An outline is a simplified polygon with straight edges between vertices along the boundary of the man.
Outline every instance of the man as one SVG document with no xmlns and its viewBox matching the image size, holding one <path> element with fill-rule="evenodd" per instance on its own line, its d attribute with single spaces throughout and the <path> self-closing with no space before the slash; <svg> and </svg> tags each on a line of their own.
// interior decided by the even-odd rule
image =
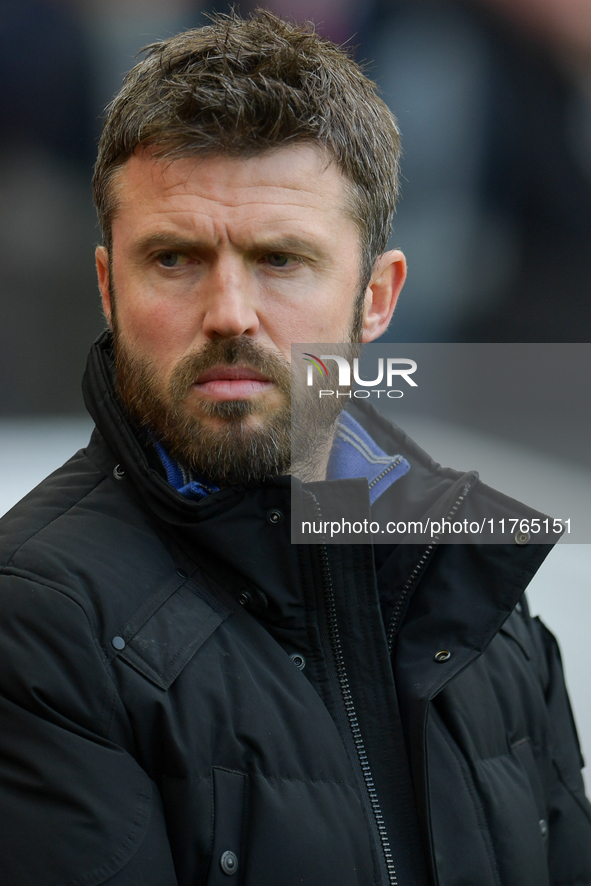
<svg viewBox="0 0 591 886">
<path fill-rule="evenodd" d="M 330 545 L 290 545 L 289 508 L 321 506 L 336 415 L 301 461 L 305 483 L 290 484 L 290 342 L 373 340 L 385 330 L 404 280 L 405 260 L 398 250 L 385 253 L 396 188 L 398 138 L 395 123 L 368 80 L 345 54 L 313 34 L 262 12 L 246 23 L 233 15 L 151 47 L 109 109 L 96 167 L 95 192 L 105 242 L 97 251 L 99 286 L 110 329 L 92 348 L 85 383 L 86 402 L 98 426 L 88 446 L 28 496 L 2 523 L 0 711 L 3 877 L 10 884 L 189 886 L 207 884 L 521 886 L 591 884 L 591 815 L 582 788 L 578 747 L 554 640 L 528 613 L 522 590 L 549 550 L 545 544 L 396 546 Z M 446 513 L 497 497 L 474 478 L 437 467 L 413 444 L 370 410 L 357 409 L 345 422 L 367 456 L 367 470 L 347 475 L 346 451 L 338 474 L 344 483 L 367 490 L 370 467 L 381 457 L 397 468 L 370 480 L 376 509 L 418 499 Z"/>
</svg>

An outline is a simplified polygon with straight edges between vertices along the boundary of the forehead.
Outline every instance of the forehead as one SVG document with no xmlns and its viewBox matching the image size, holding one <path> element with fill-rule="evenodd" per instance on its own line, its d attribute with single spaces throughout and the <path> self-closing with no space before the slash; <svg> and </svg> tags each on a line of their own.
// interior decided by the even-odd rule
<svg viewBox="0 0 591 886">
<path fill-rule="evenodd" d="M 155 157 L 155 150 L 146 148 L 136 151 L 120 170 L 112 183 L 115 206 L 113 228 L 122 227 L 132 216 L 137 220 L 155 214 L 173 214 L 179 222 L 184 212 L 206 216 L 242 220 L 257 217 L 260 223 L 265 216 L 271 224 L 281 219 L 298 218 L 301 224 L 322 224 L 337 220 L 342 224 L 345 216 L 350 218 L 350 186 L 335 163 L 322 148 L 305 144 L 280 147 L 248 158 L 219 155 L 193 156 L 174 160 Z"/>
</svg>

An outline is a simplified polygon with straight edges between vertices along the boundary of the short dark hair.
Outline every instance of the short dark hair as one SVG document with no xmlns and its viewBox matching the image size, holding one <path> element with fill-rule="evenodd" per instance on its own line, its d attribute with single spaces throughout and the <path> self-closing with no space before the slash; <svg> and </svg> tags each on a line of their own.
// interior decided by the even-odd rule
<svg viewBox="0 0 591 886">
<path fill-rule="evenodd" d="M 400 139 L 395 117 L 377 95 L 376 86 L 347 52 L 317 34 L 310 24 L 298 25 L 284 21 L 267 10 L 259 10 L 244 20 L 235 13 L 213 15 L 208 25 L 147 46 L 145 58 L 128 73 L 122 88 L 108 108 L 94 173 L 94 197 L 105 245 L 111 251 L 111 224 L 117 206 L 113 177 L 139 146 L 156 146 L 155 156 L 172 159 L 196 155 L 252 156 L 286 144 L 308 142 L 325 148 L 349 183 L 349 210 L 360 231 L 362 255 L 361 279 L 368 281 L 376 259 L 387 247 L 398 189 Z"/>
</svg>

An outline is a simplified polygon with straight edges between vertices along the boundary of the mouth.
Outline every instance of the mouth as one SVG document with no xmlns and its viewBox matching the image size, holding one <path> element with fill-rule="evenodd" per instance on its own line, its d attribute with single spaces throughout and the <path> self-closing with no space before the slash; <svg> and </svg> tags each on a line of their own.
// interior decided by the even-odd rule
<svg viewBox="0 0 591 886">
<path fill-rule="evenodd" d="M 218 401 L 231 400 L 251 399 L 269 390 L 274 384 L 269 378 L 262 373 L 246 365 L 219 366 L 201 373 L 193 384 L 193 389 L 209 399 Z"/>
</svg>

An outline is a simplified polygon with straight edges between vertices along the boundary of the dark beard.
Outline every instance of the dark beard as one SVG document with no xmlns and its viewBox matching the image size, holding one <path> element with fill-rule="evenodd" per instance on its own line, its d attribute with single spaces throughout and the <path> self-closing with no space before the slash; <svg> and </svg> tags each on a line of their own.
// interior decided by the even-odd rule
<svg viewBox="0 0 591 886">
<path fill-rule="evenodd" d="M 199 353 L 187 356 L 176 367 L 165 389 L 160 382 L 153 364 L 132 354 L 124 343 L 114 318 L 113 333 L 118 395 L 132 418 L 137 424 L 150 430 L 156 440 L 163 445 L 172 457 L 197 475 L 221 487 L 286 474 L 292 469 L 291 375 L 289 363 L 246 337 L 210 341 Z M 186 401 L 192 385 L 199 375 L 212 368 L 240 363 L 263 373 L 279 390 L 283 403 L 272 411 L 265 409 L 264 397 L 253 400 L 215 401 L 204 399 L 199 405 L 202 415 L 223 420 L 222 428 L 213 428 L 188 409 Z M 335 423 L 343 406 L 337 402 L 329 406 L 307 396 L 303 415 L 298 414 L 298 427 L 294 429 L 293 448 L 298 453 L 299 475 L 311 475 L 320 444 L 332 438 Z M 249 421 L 250 416 L 257 416 L 257 422 Z"/>
</svg>

